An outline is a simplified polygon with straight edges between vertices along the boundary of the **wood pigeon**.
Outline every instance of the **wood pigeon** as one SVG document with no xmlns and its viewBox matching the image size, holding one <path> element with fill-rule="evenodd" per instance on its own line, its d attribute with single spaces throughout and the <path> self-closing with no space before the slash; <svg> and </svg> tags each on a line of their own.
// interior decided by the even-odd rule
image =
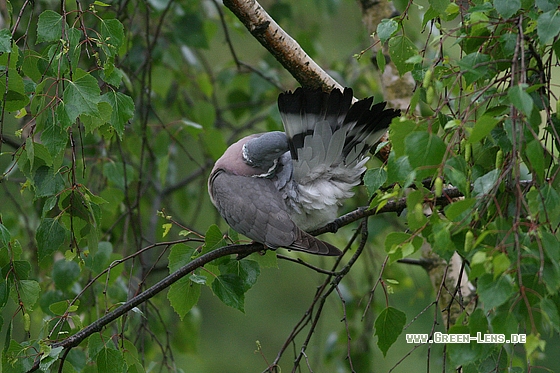
<svg viewBox="0 0 560 373">
<path fill-rule="evenodd" d="M 340 255 L 341 251 L 332 245 L 316 238 L 305 232 L 332 222 L 337 216 L 337 211 L 343 200 L 352 196 L 351 188 L 360 183 L 362 175 L 366 169 L 367 153 L 386 131 L 392 119 L 400 114 L 399 110 L 385 109 L 385 101 L 372 106 L 373 96 L 353 103 L 353 89 L 335 89 L 328 93 L 314 89 L 299 88 L 294 91 L 280 94 L 278 104 L 285 132 L 272 132 L 250 135 L 231 145 L 217 161 L 209 177 L 208 188 L 211 199 L 221 215 L 234 230 L 272 249 L 279 247 L 321 255 Z"/>
</svg>

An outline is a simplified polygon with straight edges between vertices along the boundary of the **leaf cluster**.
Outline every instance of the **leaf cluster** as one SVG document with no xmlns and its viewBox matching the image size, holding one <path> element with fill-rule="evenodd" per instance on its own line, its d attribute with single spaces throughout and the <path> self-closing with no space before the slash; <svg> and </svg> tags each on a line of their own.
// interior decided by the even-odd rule
<svg viewBox="0 0 560 373">
<path fill-rule="evenodd" d="M 551 88 L 557 78 L 552 74 L 560 56 L 558 3 L 554 1 L 512 1 L 474 2 L 467 6 L 444 1 L 431 1 L 420 22 L 428 36 L 422 49 L 418 47 L 417 38 L 408 31 L 407 14 L 379 23 L 377 36 L 387 47 L 392 60 L 400 74 L 411 74 L 416 83 L 407 118 L 392 123 L 390 130 L 392 149 L 386 164 L 381 168 L 369 170 L 364 180 L 372 199 L 371 208 L 381 209 L 392 198 L 403 198 L 407 202 L 403 220 L 408 227 L 408 233 L 392 232 L 385 239 L 385 248 L 390 261 L 397 261 L 412 255 L 426 243 L 438 257 L 450 262 L 457 252 L 464 262 L 464 275 L 472 287 L 468 295 L 458 282 L 448 288 L 450 299 L 443 296 L 437 300 L 447 315 L 447 333 L 503 333 L 527 333 L 529 342 L 524 345 L 522 369 L 538 364 L 540 354 L 545 351 L 546 340 L 559 332 L 560 288 L 560 269 L 558 265 L 560 216 L 557 208 L 560 186 L 557 176 L 559 147 L 557 100 Z M 518 365 L 515 351 L 501 345 L 484 346 L 473 343 L 448 345 L 447 356 L 452 366 L 475 371 L 482 365 L 499 370 Z M 454 187 L 462 194 L 462 198 L 452 198 L 442 193 L 444 187 Z M 453 303 L 460 307 L 453 318 Z M 380 344 L 386 345 L 391 339 L 387 336 Z"/>
</svg>

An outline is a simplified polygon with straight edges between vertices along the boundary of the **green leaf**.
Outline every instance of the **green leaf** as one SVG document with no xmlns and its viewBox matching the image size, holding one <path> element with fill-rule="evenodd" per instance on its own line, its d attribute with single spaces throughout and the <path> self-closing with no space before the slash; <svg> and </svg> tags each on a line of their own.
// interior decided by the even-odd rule
<svg viewBox="0 0 560 373">
<path fill-rule="evenodd" d="M 8 229 L 1 223 L 0 224 L 0 242 L 2 245 L 0 248 L 4 247 L 8 247 L 8 245 L 11 239 L 11 235 Z"/>
<path fill-rule="evenodd" d="M 67 229 L 62 226 L 57 219 L 46 218 L 41 221 L 36 233 L 36 238 L 38 249 L 38 258 L 39 262 L 50 256 L 62 246 L 66 238 Z"/>
<path fill-rule="evenodd" d="M 256 282 L 260 273 L 260 266 L 256 261 L 244 259 L 245 260 L 231 260 L 225 267 L 225 271 L 222 266 L 220 268 L 222 274 L 231 273 L 236 275 L 243 280 L 244 286 L 244 292 L 248 291 Z"/>
<path fill-rule="evenodd" d="M 34 143 L 31 135 L 26 139 L 25 144 L 25 148 L 26 154 L 30 164 L 30 168 L 33 169 L 35 157 L 34 148 Z"/>
<path fill-rule="evenodd" d="M 505 274 L 500 276 L 496 279 L 494 279 L 492 274 L 487 273 L 478 278 L 478 283 L 477 292 L 484 308 L 484 310 L 489 311 L 503 304 L 515 294 L 515 287 L 510 276 Z"/>
<path fill-rule="evenodd" d="M 423 208 L 424 195 L 421 190 L 416 190 L 408 194 L 406 198 L 407 210 L 407 222 L 410 230 L 414 231 L 424 226 L 427 222 L 427 218 L 424 214 Z"/>
<path fill-rule="evenodd" d="M 560 224 L 560 209 L 557 208 L 560 204 L 560 195 L 554 187 L 548 183 L 544 183 L 541 193 L 544 198 L 544 207 L 546 210 L 547 221 L 553 226 Z M 544 212 L 542 218 L 544 218 Z"/>
<path fill-rule="evenodd" d="M 46 124 L 44 129 L 41 134 L 41 140 L 47 149 L 51 156 L 55 156 L 61 153 L 66 147 L 67 142 L 69 137 L 67 131 L 62 128 L 59 124 L 51 120 Z"/>
<path fill-rule="evenodd" d="M 449 360 L 453 366 L 458 366 L 462 365 L 465 366 L 470 363 L 478 361 L 479 360 L 482 348 L 489 349 L 483 344 L 476 345 L 474 341 L 470 343 L 451 343 L 447 344 Z M 449 329 L 447 334 L 464 334 L 462 335 L 470 334 L 470 331 L 467 325 L 454 325 Z"/>
<path fill-rule="evenodd" d="M 89 359 L 93 360 L 97 358 L 99 352 L 105 348 L 105 342 L 101 333 L 93 333 L 88 339 L 88 343 L 87 350 Z"/>
<path fill-rule="evenodd" d="M 447 181 L 451 184 L 456 187 L 465 195 L 467 195 L 469 190 L 470 186 L 467 182 L 468 171 L 468 167 L 464 157 L 460 156 L 456 156 L 448 159 L 445 163 L 444 172 Z"/>
<path fill-rule="evenodd" d="M 65 349 L 61 346 L 53 348 L 49 347 L 48 348 L 48 354 L 44 354 L 41 358 L 39 367 L 41 371 L 45 372 L 49 371 L 49 369 L 59 358 L 60 353 Z"/>
<path fill-rule="evenodd" d="M 49 305 L 49 309 L 54 315 L 61 316 L 67 313 L 68 312 L 74 312 L 78 310 L 78 306 L 79 302 L 77 302 L 71 306 L 69 306 L 70 302 L 67 300 L 63 300 L 56 302 L 52 303 Z"/>
<path fill-rule="evenodd" d="M 399 26 L 397 22 L 395 20 L 391 19 L 384 19 L 378 24 L 377 29 L 377 34 L 382 43 L 384 43 L 397 31 Z"/>
<path fill-rule="evenodd" d="M 388 350 L 397 339 L 401 333 L 406 322 L 406 314 L 395 308 L 391 307 L 387 307 L 380 313 L 375 322 L 375 333 L 378 337 L 378 346 L 385 357 Z"/>
<path fill-rule="evenodd" d="M 133 182 L 136 178 L 136 173 L 134 169 L 131 165 L 120 162 L 108 162 L 103 165 L 103 175 L 109 179 L 113 183 L 118 187 L 123 190 Z"/>
<path fill-rule="evenodd" d="M 527 144 L 526 149 L 526 155 L 529 161 L 527 165 L 532 172 L 536 175 L 536 179 L 540 181 L 544 181 L 545 164 L 543 144 L 538 140 L 535 139 Z"/>
<path fill-rule="evenodd" d="M 540 40 L 541 44 L 547 44 L 560 33 L 560 16 L 558 8 L 547 12 L 540 15 L 537 20 L 537 33 Z"/>
<path fill-rule="evenodd" d="M 122 373 L 125 363 L 122 353 L 118 350 L 109 348 L 104 348 L 99 351 L 96 358 L 97 366 L 97 371 L 107 373 Z"/>
<path fill-rule="evenodd" d="M 551 233 L 543 229 L 539 231 L 540 236 L 541 235 L 545 252 L 550 260 L 553 262 L 560 263 L 560 241 Z"/>
<path fill-rule="evenodd" d="M 540 302 L 540 307 L 545 320 L 557 331 L 555 332 L 560 332 L 560 318 L 557 307 L 554 302 L 550 299 L 546 298 L 542 298 Z"/>
<path fill-rule="evenodd" d="M 29 98 L 26 93 L 23 79 L 16 68 L 9 67 L 8 72 L 9 78 L 7 82 L 8 86 L 6 91 L 6 80 L 5 75 L 7 74 L 3 71 L 3 79 L 0 79 L 0 99 L 5 102 L 5 111 L 14 112 L 23 108 L 29 104 Z M 18 60 L 14 56 L 12 60 Z"/>
<path fill-rule="evenodd" d="M 428 238 L 433 250 L 437 254 L 445 260 L 449 261 L 451 257 L 456 250 L 456 248 L 451 238 L 450 228 L 450 224 L 440 221 L 432 225 L 432 231 Z"/>
<path fill-rule="evenodd" d="M 492 263 L 490 258 L 486 255 L 485 251 L 479 250 L 474 252 L 470 261 L 470 266 L 469 279 L 475 279 L 483 275 L 491 272 L 491 267 Z M 466 235 L 456 235 L 460 238 L 466 238 Z M 461 242 L 464 249 L 465 242 Z"/>
<path fill-rule="evenodd" d="M 559 4 L 558 0 L 536 0 L 535 3 L 536 5 L 541 11 L 546 12 L 557 8 Z"/>
<path fill-rule="evenodd" d="M 68 81 L 63 96 L 64 111 L 72 124 L 75 121 L 77 117 L 83 114 L 94 116 L 99 116 L 98 105 L 100 98 L 100 89 L 96 79 L 88 73 L 78 70 L 75 74 L 73 81 Z"/>
<path fill-rule="evenodd" d="M 500 120 L 488 115 L 484 115 L 477 119 L 470 135 L 467 141 L 472 144 L 477 142 L 485 138 L 500 121 Z"/>
<path fill-rule="evenodd" d="M 34 180 L 35 190 L 36 197 L 47 197 L 55 195 L 62 191 L 64 189 L 65 183 L 59 172 L 55 174 L 52 168 L 45 166 L 40 166 L 36 171 L 34 176 Z"/>
<path fill-rule="evenodd" d="M 21 280 L 17 282 L 17 290 L 18 300 L 21 300 L 24 306 L 27 311 L 32 311 L 36 302 L 37 302 L 41 290 L 40 286 L 38 282 L 33 280 Z"/>
<path fill-rule="evenodd" d="M 90 223 L 95 224 L 95 219 L 89 219 L 94 217 L 90 213 L 90 209 L 88 209 L 88 202 L 86 201 L 81 193 L 77 193 L 72 190 L 61 195 L 60 208 L 68 212 L 74 217 L 78 217 L 85 221 Z"/>
<path fill-rule="evenodd" d="M 111 261 L 111 255 L 113 252 L 113 248 L 111 243 L 106 241 L 98 242 L 97 250 L 93 256 L 90 254 L 86 260 L 86 266 L 90 269 L 96 274 L 99 274 L 109 266 Z M 113 273 L 113 270 L 110 271 Z"/>
<path fill-rule="evenodd" d="M 402 156 L 397 159 L 394 152 L 391 152 L 387 164 L 387 183 L 391 184 L 394 183 L 400 183 L 404 188 L 410 185 L 415 181 L 416 174 L 415 170 L 411 167 L 408 156 Z"/>
<path fill-rule="evenodd" d="M 111 119 L 111 125 L 117 133 L 121 139 L 124 132 L 124 128 L 126 124 L 134 115 L 134 111 L 135 107 L 132 98 L 120 92 L 111 91 L 103 95 L 102 99 L 110 104 L 112 108 Z"/>
<path fill-rule="evenodd" d="M 202 252 L 205 253 L 226 245 L 227 244 L 222 233 L 218 227 L 218 226 L 214 224 L 209 227 L 205 234 L 205 243 Z"/>
<path fill-rule="evenodd" d="M 39 15 L 37 26 L 37 38 L 36 43 L 47 42 L 52 42 L 60 40 L 63 36 L 62 35 L 62 27 L 63 17 L 59 14 L 51 10 L 47 10 Z"/>
<path fill-rule="evenodd" d="M 171 285 L 168 292 L 167 297 L 172 307 L 179 316 L 182 321 L 185 316 L 197 303 L 201 293 L 201 285 L 193 281 L 187 277 L 183 277 L 178 281 Z"/>
<path fill-rule="evenodd" d="M 511 18 L 521 7 L 521 0 L 494 0 L 494 5 L 498 13 L 505 19 Z"/>
<path fill-rule="evenodd" d="M 122 24 L 119 20 L 115 19 L 101 19 L 101 36 L 103 44 L 103 49 L 108 56 L 114 56 L 118 54 L 118 50 L 122 44 L 124 39 L 124 28 Z"/>
<path fill-rule="evenodd" d="M 478 52 L 474 52 L 464 57 L 457 63 L 461 70 L 463 74 L 466 84 L 469 85 L 480 79 L 484 79 L 488 77 L 489 73 L 488 72 L 488 63 L 490 60 L 490 56 Z"/>
<path fill-rule="evenodd" d="M 212 158 L 217 159 L 224 153 L 227 148 L 227 145 L 224 139 L 223 131 L 219 130 L 215 128 L 209 128 L 204 130 L 203 134 L 201 137 L 205 146 L 212 157 Z"/>
<path fill-rule="evenodd" d="M 368 196 L 370 197 L 374 195 L 382 185 L 386 182 L 387 178 L 387 173 L 384 168 L 377 168 L 375 169 L 371 169 L 366 171 L 363 180 L 368 192 Z"/>
<path fill-rule="evenodd" d="M 517 333 L 520 325 L 517 321 L 514 313 L 509 312 L 501 317 L 495 317 L 491 320 L 492 330 L 493 333 L 498 333 L 502 334 L 509 335 Z"/>
<path fill-rule="evenodd" d="M 385 243 L 385 249 L 390 258 L 391 262 L 401 259 L 410 255 L 417 251 L 421 247 L 423 243 L 423 239 L 419 236 L 414 236 L 410 234 L 402 232 L 391 232 L 386 236 Z"/>
<path fill-rule="evenodd" d="M 474 183 L 473 190 L 473 194 L 476 196 L 483 196 L 491 192 L 496 185 L 497 180 L 501 170 L 495 169 L 476 179 Z"/>
<path fill-rule="evenodd" d="M 389 40 L 389 52 L 391 59 L 395 64 L 400 75 L 412 70 L 414 66 L 406 61 L 413 57 L 418 55 L 418 50 L 414 43 L 410 39 L 403 35 L 398 36 L 394 37 Z"/>
<path fill-rule="evenodd" d="M 206 285 L 208 280 L 208 277 L 206 276 L 193 274 L 189 276 L 189 279 L 194 283 L 201 285 Z"/>
<path fill-rule="evenodd" d="M 0 279 L 0 309 L 3 309 L 6 305 L 9 297 L 10 291 L 10 284 L 4 279 Z"/>
<path fill-rule="evenodd" d="M 170 253 L 168 257 L 168 264 L 169 272 L 172 273 L 176 271 L 182 267 L 190 262 L 195 249 L 192 248 L 184 244 L 175 244 L 171 249 Z"/>
<path fill-rule="evenodd" d="M 0 54 L 5 53 L 12 53 L 12 33 L 6 28 L 0 30 Z"/>
<path fill-rule="evenodd" d="M 244 312 L 244 303 L 245 281 L 235 274 L 228 273 L 226 274 L 217 276 L 212 283 L 212 289 L 214 293 L 224 304 Z"/>
<path fill-rule="evenodd" d="M 66 40 L 68 48 L 68 58 L 67 59 L 71 69 L 77 72 L 81 72 L 78 69 L 79 62 L 82 50 L 82 39 L 83 33 L 81 28 L 71 27 L 66 29 Z"/>
<path fill-rule="evenodd" d="M 429 0 L 428 3 L 430 4 L 430 8 L 436 12 L 438 17 L 439 16 L 447 16 L 446 11 L 450 4 L 449 0 Z"/>
<path fill-rule="evenodd" d="M 384 73 L 386 65 L 386 60 L 383 48 L 380 48 L 377 52 L 376 57 L 376 61 L 375 59 L 378 68 L 382 75 Z"/>
<path fill-rule="evenodd" d="M 405 151 L 408 156 L 409 161 L 412 167 L 416 168 L 417 178 L 421 179 L 427 177 L 433 176 L 441 164 L 447 147 L 441 138 L 438 136 L 428 132 L 420 131 L 409 134 L 405 139 Z"/>
<path fill-rule="evenodd" d="M 113 110 L 112 105 L 108 102 L 104 101 L 104 95 L 103 95 L 98 105 L 98 109 L 100 114 L 99 116 L 91 116 L 85 115 L 81 117 L 81 121 L 87 133 L 92 133 L 103 125 L 108 123 L 110 124 L 114 123 L 111 121 Z"/>
<path fill-rule="evenodd" d="M 430 4 L 432 9 L 436 11 L 439 15 L 446 15 L 446 11 L 449 5 L 450 5 L 450 1 L 448 0 L 429 0 L 429 4 Z"/>
<path fill-rule="evenodd" d="M 498 277 L 500 275 L 508 269 L 511 263 L 507 255 L 503 253 L 499 253 L 493 257 L 492 262 L 494 270 L 494 278 Z"/>
<path fill-rule="evenodd" d="M 526 342 L 524 345 L 525 351 L 526 349 L 526 354 L 527 356 L 531 356 L 538 348 L 542 351 L 545 351 L 546 341 L 542 340 L 540 336 L 530 333 L 526 338 Z"/>
<path fill-rule="evenodd" d="M 52 277 L 55 284 L 56 288 L 63 291 L 67 291 L 80 277 L 80 269 L 78 264 L 73 261 L 68 261 L 63 259 L 55 262 L 53 268 L 52 273 Z"/>
<path fill-rule="evenodd" d="M 468 217 L 472 214 L 472 208 L 477 200 L 473 198 L 466 198 L 462 200 L 458 200 L 447 206 L 444 209 L 445 214 L 448 219 L 452 221 L 458 222 Z"/>
<path fill-rule="evenodd" d="M 103 67 L 103 69 L 100 75 L 103 80 L 111 85 L 115 87 L 120 87 L 122 81 L 125 76 L 124 72 L 119 68 L 115 67 L 114 64 L 107 62 Z M 160 82 L 154 82 L 154 84 L 163 84 Z M 165 72 L 168 72 L 167 68 Z"/>
<path fill-rule="evenodd" d="M 11 45 L 12 45 L 11 40 L 11 32 L 6 28 L 0 30 L 0 54 L 5 53 L 11 53 L 12 50 Z"/>
<path fill-rule="evenodd" d="M 12 266 L 14 274 L 18 279 L 28 279 L 31 271 L 31 266 L 30 262 L 23 260 L 16 260 L 12 261 Z"/>
<path fill-rule="evenodd" d="M 413 121 L 409 120 L 406 120 L 402 122 L 399 121 L 391 123 L 389 131 L 389 137 L 391 140 L 392 149 L 397 157 L 401 157 L 405 155 L 405 138 L 411 133 L 417 130 L 419 126 Z"/>
<path fill-rule="evenodd" d="M 527 116 L 530 116 L 533 108 L 533 101 L 531 97 L 525 90 L 525 86 L 520 84 L 519 85 L 515 85 L 508 90 L 508 97 L 513 105 L 524 114 Z"/>
<path fill-rule="evenodd" d="M 441 14 L 434 9 L 434 8 L 430 6 L 424 14 L 423 18 L 422 19 L 422 27 L 425 27 L 429 21 L 441 16 Z"/>
<path fill-rule="evenodd" d="M 29 356 L 28 352 L 28 348 L 23 346 L 16 341 L 10 338 L 11 330 L 11 323 L 9 329 L 6 335 L 2 357 L 2 373 L 19 373 L 29 371 L 31 366 L 33 365 L 33 357 Z"/>
</svg>

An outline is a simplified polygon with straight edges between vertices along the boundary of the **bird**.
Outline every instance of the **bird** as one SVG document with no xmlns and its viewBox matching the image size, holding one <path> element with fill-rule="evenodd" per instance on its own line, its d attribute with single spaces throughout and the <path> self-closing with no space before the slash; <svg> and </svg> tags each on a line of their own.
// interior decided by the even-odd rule
<svg viewBox="0 0 560 373">
<path fill-rule="evenodd" d="M 319 89 L 299 87 L 295 90 L 281 93 L 278 98 L 278 107 L 284 130 L 249 135 L 232 144 L 215 163 L 208 180 L 208 190 L 212 202 L 226 222 L 236 231 L 270 249 L 284 248 L 319 255 L 338 256 L 343 253 L 336 247 L 307 233 L 335 220 L 341 202 L 353 195 L 352 188 L 360 183 L 371 147 L 379 141 L 394 118 L 400 115 L 400 110 L 386 108 L 386 102 L 373 104 L 373 96 L 355 102 L 352 88 L 332 89 L 329 93 Z"/>
</svg>

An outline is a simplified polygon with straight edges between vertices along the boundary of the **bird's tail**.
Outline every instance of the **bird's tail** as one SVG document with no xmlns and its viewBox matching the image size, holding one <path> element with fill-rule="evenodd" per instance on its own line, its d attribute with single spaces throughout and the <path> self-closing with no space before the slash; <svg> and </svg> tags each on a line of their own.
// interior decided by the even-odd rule
<svg viewBox="0 0 560 373">
<path fill-rule="evenodd" d="M 287 248 L 292 250 L 305 252 L 318 255 L 333 256 L 339 256 L 343 254 L 338 248 L 307 233 L 300 229 L 297 229 L 297 237 L 295 241 L 289 246 Z"/>
<path fill-rule="evenodd" d="M 353 92 L 351 88 L 345 88 L 342 92 L 338 89 L 333 89 L 329 94 L 318 89 L 308 89 L 300 87 L 293 92 L 281 93 L 278 99 L 278 104 L 284 127 L 288 138 L 290 151 L 294 164 L 294 178 L 302 177 L 319 169 L 334 167 L 341 165 L 351 167 L 361 160 L 386 131 L 392 119 L 400 114 L 399 110 L 385 108 L 385 101 L 372 106 L 373 96 L 353 103 Z"/>
</svg>

